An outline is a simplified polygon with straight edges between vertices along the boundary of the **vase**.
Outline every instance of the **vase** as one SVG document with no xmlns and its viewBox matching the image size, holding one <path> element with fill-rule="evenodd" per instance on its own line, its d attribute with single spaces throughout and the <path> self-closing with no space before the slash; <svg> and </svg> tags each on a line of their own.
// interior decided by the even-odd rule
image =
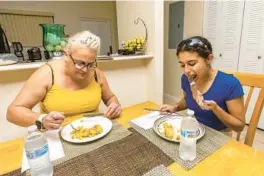
<svg viewBox="0 0 264 176">
<path fill-rule="evenodd" d="M 62 53 L 64 46 L 65 48 L 66 43 L 64 29 L 65 25 L 59 24 L 40 24 L 41 28 L 42 26 L 43 36 L 43 46 L 48 53 L 49 53 L 50 57 L 58 57 L 62 56 L 63 51 Z"/>
</svg>

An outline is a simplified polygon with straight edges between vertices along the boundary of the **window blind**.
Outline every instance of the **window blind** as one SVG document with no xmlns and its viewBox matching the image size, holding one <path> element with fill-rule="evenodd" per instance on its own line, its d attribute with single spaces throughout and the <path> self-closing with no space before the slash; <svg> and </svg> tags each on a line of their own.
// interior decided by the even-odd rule
<svg viewBox="0 0 264 176">
<path fill-rule="evenodd" d="M 7 36 L 7 38 L 10 43 L 13 42 L 21 42 L 23 46 L 42 46 L 42 30 L 39 24 L 52 23 L 54 23 L 54 13 L 38 12 L 26 11 L 12 10 L 0 9 L 0 23 L 4 30 Z"/>
</svg>

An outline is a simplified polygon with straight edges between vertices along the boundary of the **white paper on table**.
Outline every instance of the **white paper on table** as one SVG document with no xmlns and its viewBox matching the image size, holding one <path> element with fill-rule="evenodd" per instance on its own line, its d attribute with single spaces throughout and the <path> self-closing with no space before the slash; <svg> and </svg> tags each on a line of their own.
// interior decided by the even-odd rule
<svg viewBox="0 0 264 176">
<path fill-rule="evenodd" d="M 44 132 L 44 134 L 46 137 L 49 149 L 49 154 L 51 161 L 61 158 L 65 156 L 64 152 L 59 135 L 59 130 L 51 130 Z M 21 169 L 21 173 L 29 169 L 29 165 L 27 159 L 25 151 L 25 147 L 23 150 L 23 156 Z"/>
<path fill-rule="evenodd" d="M 153 127 L 155 121 L 159 118 L 163 117 L 165 115 L 161 115 L 160 112 L 156 111 L 154 112 L 152 112 L 146 115 L 141 116 L 135 119 L 131 120 L 131 122 L 140 127 L 144 129 L 145 130 L 147 130 Z"/>
</svg>

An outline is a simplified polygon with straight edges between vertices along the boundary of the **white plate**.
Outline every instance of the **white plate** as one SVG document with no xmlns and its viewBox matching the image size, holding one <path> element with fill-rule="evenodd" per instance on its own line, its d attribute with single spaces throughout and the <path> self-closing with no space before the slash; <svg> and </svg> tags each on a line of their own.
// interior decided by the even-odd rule
<svg viewBox="0 0 264 176">
<path fill-rule="evenodd" d="M 17 63 L 18 61 L 7 60 L 5 61 L 0 61 L 0 66 L 9 65 Z"/>
<path fill-rule="evenodd" d="M 180 136 L 181 125 L 181 121 L 183 117 L 181 116 L 164 116 L 164 117 L 157 119 L 154 124 L 153 129 L 159 136 L 165 139 L 170 141 L 179 143 L 181 141 L 174 138 L 177 136 Z M 162 132 L 164 131 L 163 124 L 164 122 L 171 124 L 173 128 L 174 136 L 173 140 L 163 135 Z M 204 136 L 205 132 L 205 129 L 203 125 L 199 123 L 199 129 L 198 127 L 199 133 L 200 134 L 196 137 L 196 141 L 197 140 Z"/>
<path fill-rule="evenodd" d="M 73 130 L 71 126 L 69 124 L 62 128 L 61 132 L 60 133 L 62 138 L 66 141 L 73 143 L 84 143 L 93 141 L 101 138 L 108 134 L 112 128 L 112 121 L 107 118 L 101 116 L 97 116 L 95 117 L 85 117 L 78 120 L 72 122 L 72 124 L 75 128 L 79 126 L 83 126 L 85 128 L 90 128 L 97 124 L 102 126 L 103 130 L 103 132 L 93 137 L 86 137 L 80 140 L 81 139 L 72 139 L 70 134 Z"/>
</svg>

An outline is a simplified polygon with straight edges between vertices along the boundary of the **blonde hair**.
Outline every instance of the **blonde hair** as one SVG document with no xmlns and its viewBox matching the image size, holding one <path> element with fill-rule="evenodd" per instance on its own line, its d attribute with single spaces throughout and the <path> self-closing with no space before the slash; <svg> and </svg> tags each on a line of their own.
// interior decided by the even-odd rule
<svg viewBox="0 0 264 176">
<path fill-rule="evenodd" d="M 72 48 L 85 47 L 93 50 L 98 54 L 100 50 L 100 38 L 94 34 L 89 31 L 83 31 L 74 35 L 69 38 L 67 43 L 64 49 L 65 52 L 70 52 Z"/>
</svg>

